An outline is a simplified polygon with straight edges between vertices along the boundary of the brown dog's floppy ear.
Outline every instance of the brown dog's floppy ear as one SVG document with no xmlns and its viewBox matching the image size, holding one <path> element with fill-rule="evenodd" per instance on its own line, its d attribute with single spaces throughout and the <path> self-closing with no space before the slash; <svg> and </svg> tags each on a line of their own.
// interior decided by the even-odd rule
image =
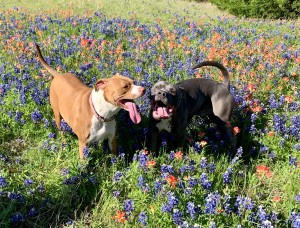
<svg viewBox="0 0 300 228">
<path fill-rule="evenodd" d="M 97 81 L 95 85 L 95 90 L 98 91 L 99 89 L 103 90 L 105 88 L 108 81 L 108 79 L 101 79 Z"/>
</svg>

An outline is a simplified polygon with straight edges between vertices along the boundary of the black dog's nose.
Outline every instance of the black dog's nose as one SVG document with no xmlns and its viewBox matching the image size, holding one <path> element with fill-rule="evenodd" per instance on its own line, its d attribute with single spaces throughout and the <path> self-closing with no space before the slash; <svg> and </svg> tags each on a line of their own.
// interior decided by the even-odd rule
<svg viewBox="0 0 300 228">
<path fill-rule="evenodd" d="M 158 95 L 162 95 L 164 98 L 166 95 L 166 93 L 161 91 L 160 92 L 159 90 Z"/>
</svg>

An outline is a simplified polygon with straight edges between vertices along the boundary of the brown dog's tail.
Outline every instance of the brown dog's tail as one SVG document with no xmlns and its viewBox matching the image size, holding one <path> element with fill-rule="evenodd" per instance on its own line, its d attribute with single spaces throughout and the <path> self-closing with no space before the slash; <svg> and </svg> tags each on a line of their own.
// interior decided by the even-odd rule
<svg viewBox="0 0 300 228">
<path fill-rule="evenodd" d="M 47 71 L 55 77 L 56 76 L 60 74 L 54 69 L 47 64 L 42 55 L 39 47 L 37 44 L 35 44 L 38 56 L 39 59 L 42 64 L 47 70 Z"/>
<path fill-rule="evenodd" d="M 192 69 L 195 69 L 200 68 L 204 66 L 212 66 L 216 67 L 221 70 L 222 73 L 224 77 L 224 82 L 228 89 L 229 91 L 230 85 L 230 81 L 229 74 L 226 68 L 221 64 L 217 62 L 213 61 L 206 61 L 202 62 L 194 66 Z"/>
</svg>

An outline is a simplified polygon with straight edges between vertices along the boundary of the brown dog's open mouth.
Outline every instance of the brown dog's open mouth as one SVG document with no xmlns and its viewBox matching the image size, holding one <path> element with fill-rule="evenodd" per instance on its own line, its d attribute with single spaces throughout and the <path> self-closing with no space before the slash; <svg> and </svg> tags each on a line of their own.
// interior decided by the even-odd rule
<svg viewBox="0 0 300 228">
<path fill-rule="evenodd" d="M 130 117 L 132 121 L 136 124 L 140 123 L 141 121 L 141 116 L 139 112 L 139 108 L 135 103 L 133 100 L 125 99 L 120 99 L 118 102 L 119 107 L 120 107 L 129 112 Z"/>
<path fill-rule="evenodd" d="M 175 110 L 175 108 L 174 106 L 166 105 L 162 102 L 160 101 L 156 101 L 152 103 L 152 107 L 153 111 L 152 114 L 153 118 L 158 119 L 167 119 L 171 117 Z"/>
</svg>

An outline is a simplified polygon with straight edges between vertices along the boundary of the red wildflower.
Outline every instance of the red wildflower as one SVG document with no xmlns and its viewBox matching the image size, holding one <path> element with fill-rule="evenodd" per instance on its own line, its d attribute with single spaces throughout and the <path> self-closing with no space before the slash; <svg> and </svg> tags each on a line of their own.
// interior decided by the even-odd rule
<svg viewBox="0 0 300 228">
<path fill-rule="evenodd" d="M 121 212 L 120 210 L 117 211 L 117 215 L 111 217 L 114 219 L 118 222 L 121 223 L 121 222 L 125 223 L 127 220 L 125 217 L 125 212 Z"/>
<path fill-rule="evenodd" d="M 272 176 L 272 174 L 267 166 L 263 165 L 259 166 L 257 166 L 256 169 L 256 174 L 258 178 L 260 178 L 265 175 L 269 178 L 273 177 Z"/>
<path fill-rule="evenodd" d="M 181 151 L 177 151 L 174 156 L 177 160 L 182 160 L 183 153 Z"/>
<path fill-rule="evenodd" d="M 236 134 L 240 133 L 240 131 L 241 131 L 239 127 L 235 126 L 235 128 L 234 126 L 232 130 L 234 135 L 238 135 Z"/>
<path fill-rule="evenodd" d="M 88 46 L 90 44 L 90 40 L 88 39 L 84 39 L 86 38 L 81 37 L 81 46 L 84 47 Z"/>
<path fill-rule="evenodd" d="M 203 140 L 200 142 L 200 144 L 203 148 L 205 145 L 207 145 L 207 141 Z"/>
<path fill-rule="evenodd" d="M 148 169 L 149 168 L 153 168 L 156 164 L 157 163 L 153 160 L 149 160 L 151 161 L 147 161 L 146 165 Z"/>
<path fill-rule="evenodd" d="M 274 196 L 272 199 L 273 202 L 280 202 L 281 200 L 282 199 L 278 196 Z"/>
<path fill-rule="evenodd" d="M 285 97 L 285 101 L 288 103 L 290 103 L 294 102 L 294 101 L 293 97 L 288 95 L 288 96 Z"/>
<path fill-rule="evenodd" d="M 251 92 L 255 92 L 256 90 L 256 85 L 252 84 L 248 84 L 250 85 L 247 85 L 247 89 L 246 87 L 247 91 Z"/>
<path fill-rule="evenodd" d="M 203 132 L 198 132 L 198 134 L 201 138 L 202 137 L 206 134 Z"/>
<path fill-rule="evenodd" d="M 173 188 L 175 188 L 175 186 L 178 181 L 178 180 L 175 176 L 171 175 L 168 176 L 170 177 L 165 178 L 169 185 Z"/>
</svg>

